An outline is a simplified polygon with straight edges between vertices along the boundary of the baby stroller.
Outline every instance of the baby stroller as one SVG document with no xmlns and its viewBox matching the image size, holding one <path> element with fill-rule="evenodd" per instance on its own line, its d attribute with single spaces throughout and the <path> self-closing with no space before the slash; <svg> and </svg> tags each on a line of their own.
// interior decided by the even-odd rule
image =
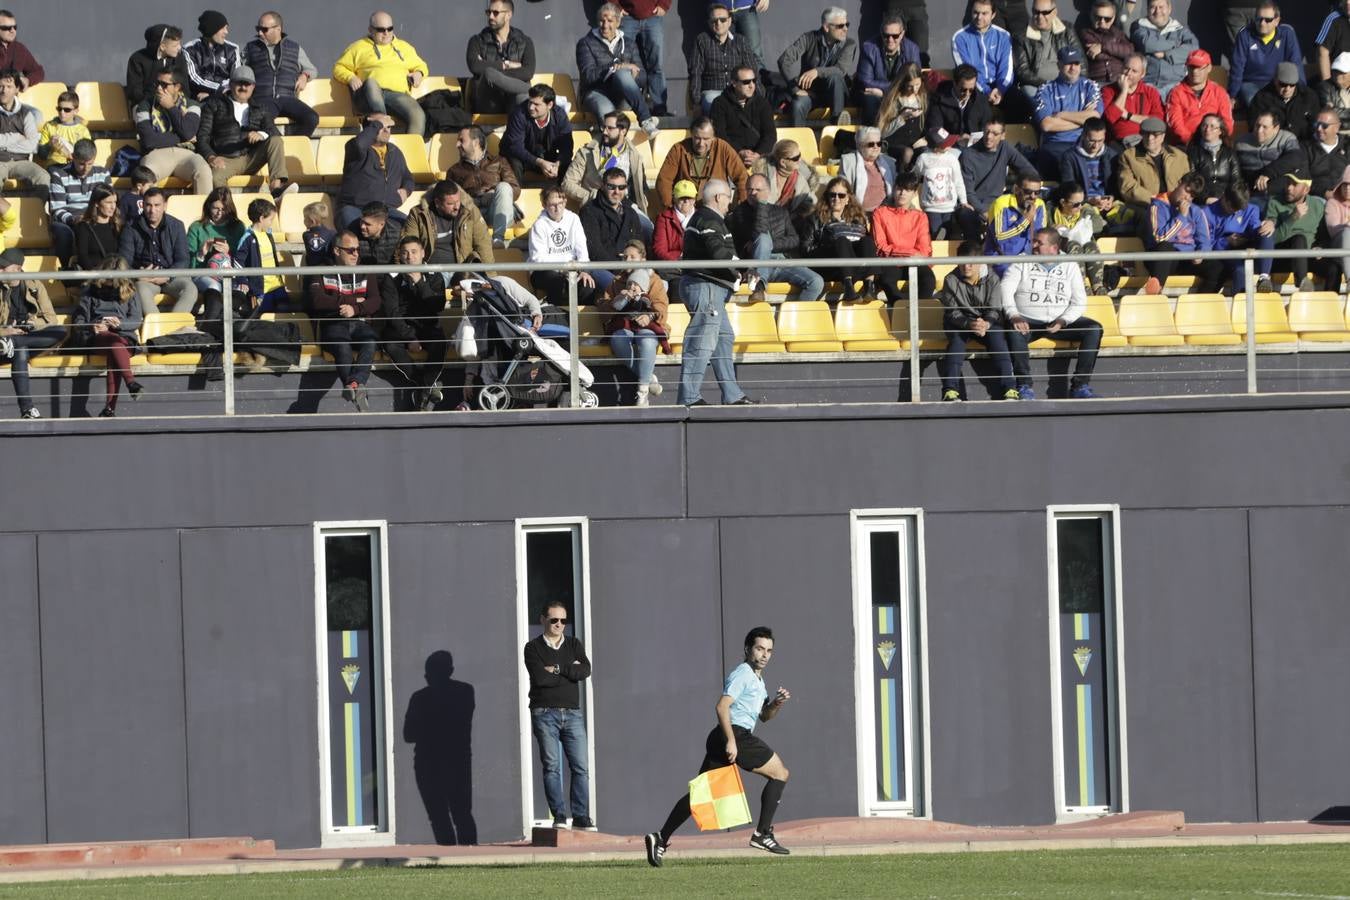
<svg viewBox="0 0 1350 900">
<path fill-rule="evenodd" d="M 514 301 L 495 288 L 494 282 L 490 280 L 476 288 L 467 309 L 479 346 L 483 385 L 478 392 L 477 405 L 484 410 L 505 410 L 513 406 L 568 405 L 570 354 L 554 338 L 566 339 L 570 337 L 568 329 L 557 325 L 543 325 L 537 335 L 521 323 L 521 311 Z M 586 365 L 578 362 L 580 406 L 591 409 L 600 405 L 597 395 L 589 389 L 595 380 Z"/>
</svg>

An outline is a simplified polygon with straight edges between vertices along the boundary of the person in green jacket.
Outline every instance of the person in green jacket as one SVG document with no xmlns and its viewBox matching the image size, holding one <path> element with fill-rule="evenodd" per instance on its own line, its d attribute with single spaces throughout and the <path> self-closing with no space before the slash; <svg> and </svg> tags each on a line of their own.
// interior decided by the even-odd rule
<svg viewBox="0 0 1350 900">
<path fill-rule="evenodd" d="M 1307 251 L 1315 246 L 1318 232 L 1324 217 L 1326 202 L 1324 198 L 1310 195 L 1311 179 L 1305 178 L 1300 171 L 1286 174 L 1282 200 L 1274 197 L 1269 201 L 1264 219 L 1259 228 L 1259 249 L 1295 249 Z M 1315 289 L 1309 270 L 1309 253 L 1281 262 L 1290 264 L 1299 291 L 1310 291 Z M 1258 274 L 1257 292 L 1269 292 L 1274 290 L 1270 275 L 1273 259 L 1266 258 L 1257 260 L 1256 266 Z"/>
</svg>

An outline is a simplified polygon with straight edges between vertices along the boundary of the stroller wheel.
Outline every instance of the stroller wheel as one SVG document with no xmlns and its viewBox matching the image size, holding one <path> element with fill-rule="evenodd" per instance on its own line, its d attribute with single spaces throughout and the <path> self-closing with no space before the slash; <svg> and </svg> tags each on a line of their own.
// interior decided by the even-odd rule
<svg viewBox="0 0 1350 900">
<path fill-rule="evenodd" d="M 583 389 L 580 394 L 580 408 L 597 408 L 599 405 L 599 396 L 592 391 Z"/>
<path fill-rule="evenodd" d="M 511 397 L 505 386 L 500 384 L 485 385 L 480 389 L 477 401 L 480 408 L 489 411 L 493 411 L 509 409 L 511 405 Z"/>
</svg>

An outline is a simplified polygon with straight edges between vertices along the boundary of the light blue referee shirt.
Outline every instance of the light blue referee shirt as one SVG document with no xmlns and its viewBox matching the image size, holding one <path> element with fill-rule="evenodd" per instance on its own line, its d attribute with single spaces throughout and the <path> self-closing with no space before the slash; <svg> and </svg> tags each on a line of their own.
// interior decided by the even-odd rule
<svg viewBox="0 0 1350 900">
<path fill-rule="evenodd" d="M 723 694 L 733 698 L 730 710 L 730 717 L 732 724 L 753 732 L 767 698 L 767 689 L 761 676 L 747 663 L 743 662 L 729 673 L 724 683 Z"/>
</svg>

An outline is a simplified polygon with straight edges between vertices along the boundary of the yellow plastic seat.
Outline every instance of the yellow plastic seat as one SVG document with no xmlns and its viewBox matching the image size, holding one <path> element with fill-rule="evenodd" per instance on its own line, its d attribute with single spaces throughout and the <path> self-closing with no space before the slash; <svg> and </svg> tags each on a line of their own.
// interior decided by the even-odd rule
<svg viewBox="0 0 1350 900">
<path fill-rule="evenodd" d="M 947 342 L 943 327 L 943 309 L 940 301 L 933 299 L 919 299 L 919 350 L 945 349 Z M 909 337 L 909 301 L 906 297 L 893 306 L 891 321 L 891 331 L 895 337 L 899 339 L 899 347 L 906 350 L 911 349 L 911 341 Z"/>
<path fill-rule="evenodd" d="M 1039 147 L 1040 137 L 1033 125 L 1022 123 L 1006 124 L 1005 139 L 1009 144 L 1022 144 L 1035 148 Z"/>
<path fill-rule="evenodd" d="M 341 128 L 357 125 L 358 119 L 353 107 L 351 90 L 345 85 L 330 78 L 317 78 L 309 81 L 300 93 L 299 99 L 314 109 L 319 116 L 318 128 Z"/>
<path fill-rule="evenodd" d="M 312 139 L 301 136 L 285 136 L 283 138 L 289 181 L 304 186 L 320 185 L 323 180 L 315 158 Z"/>
<path fill-rule="evenodd" d="M 80 100 L 80 114 L 92 131 L 132 132 L 133 128 L 124 88 L 119 82 L 79 82 L 74 88 Z"/>
<path fill-rule="evenodd" d="M 687 129 L 662 129 L 656 133 L 652 143 L 652 155 L 654 168 L 658 173 L 670 149 L 690 135 Z"/>
<path fill-rule="evenodd" d="M 1185 337 L 1185 342 L 1190 345 L 1213 346 L 1236 345 L 1242 343 L 1242 339 L 1234 332 L 1228 298 L 1220 294 L 1186 294 L 1178 297 L 1174 318 L 1177 331 Z"/>
<path fill-rule="evenodd" d="M 785 352 L 785 346 L 779 337 L 775 320 L 773 306 L 767 302 L 742 304 L 737 302 L 726 303 L 726 312 L 729 324 L 735 333 L 733 346 L 734 352 L 744 353 Z"/>
<path fill-rule="evenodd" d="M 851 126 L 826 125 L 820 132 L 818 140 L 818 157 L 823 165 L 833 161 L 837 162 L 841 155 L 835 147 L 836 136 L 842 131 L 856 134 L 856 128 Z M 780 133 L 784 129 L 779 129 Z"/>
<path fill-rule="evenodd" d="M 436 133 L 428 141 L 428 154 L 430 166 L 437 179 L 443 179 L 451 166 L 455 165 L 459 160 L 460 156 L 457 144 L 457 133 Z"/>
<path fill-rule="evenodd" d="M 143 344 L 153 338 L 172 333 L 186 327 L 195 327 L 195 319 L 191 312 L 154 312 L 146 315 L 140 330 L 141 340 Z M 158 365 L 199 365 L 201 358 L 201 352 L 156 352 L 149 350 L 146 355 L 147 363 Z"/>
<path fill-rule="evenodd" d="M 1150 347 L 1168 347 L 1185 345 L 1185 339 L 1177 330 L 1169 299 L 1162 295 L 1129 294 L 1122 298 L 1119 314 L 1119 323 L 1121 331 L 1131 346 Z"/>
<path fill-rule="evenodd" d="M 303 216 L 304 207 L 312 203 L 321 201 L 327 203 L 329 214 L 324 223 L 329 227 L 333 227 L 334 200 L 330 195 L 322 193 L 299 192 L 282 196 L 276 230 L 282 233 L 286 241 L 299 241 L 306 229 Z"/>
<path fill-rule="evenodd" d="M 1289 343 L 1297 341 L 1298 336 L 1291 330 L 1281 295 L 1274 293 L 1257 293 L 1255 297 L 1255 340 L 1256 344 Z M 1244 343 L 1247 329 L 1245 296 L 1238 296 L 1232 304 L 1232 323 L 1234 331 L 1243 337 Z"/>
<path fill-rule="evenodd" d="M 1295 293 L 1291 299 L 1288 311 L 1290 328 L 1297 333 L 1300 341 L 1317 342 L 1350 342 L 1350 323 L 1347 319 L 1345 302 L 1333 291 Z"/>
<path fill-rule="evenodd" d="M 186 230 L 194 222 L 201 218 L 205 196 L 194 194 L 173 194 L 166 197 L 166 214 L 179 220 Z"/>
<path fill-rule="evenodd" d="M 669 305 L 667 312 L 668 339 L 673 353 L 680 353 L 685 332 L 691 319 L 688 309 L 683 303 L 672 301 Z"/>
<path fill-rule="evenodd" d="M 844 349 L 843 343 L 838 339 L 828 304 L 823 301 L 785 301 L 779 306 L 778 321 L 778 332 L 787 352 L 838 352 Z"/>
<path fill-rule="evenodd" d="M 1144 250 L 1142 240 L 1136 237 L 1098 237 L 1096 242 L 1101 253 L 1106 254 L 1121 252 L 1140 252 Z M 1118 286 L 1122 290 L 1131 289 L 1141 287 L 1147 279 L 1147 275 L 1142 273 L 1142 264 L 1135 262 L 1130 263 L 1120 263 L 1129 273 L 1123 278 Z"/>
<path fill-rule="evenodd" d="M 58 258 L 52 255 L 26 255 L 21 269 L 26 272 L 55 272 L 61 268 Z M 54 306 L 61 306 L 66 303 L 68 291 L 66 286 L 67 282 L 56 280 L 43 282 L 49 298 Z"/>
<path fill-rule="evenodd" d="M 343 175 L 345 146 L 354 137 L 350 135 L 324 135 L 319 138 L 316 153 L 316 166 L 322 184 L 340 184 Z"/>
<path fill-rule="evenodd" d="M 523 214 L 522 218 L 509 224 L 506 233 L 508 242 L 527 234 L 543 211 L 542 188 L 524 187 L 515 202 Z M 499 261 L 504 261 L 498 251 L 495 258 Z"/>
<path fill-rule="evenodd" d="M 48 229 L 49 224 L 45 200 L 37 197 L 11 197 L 9 202 L 18 206 L 18 222 L 14 230 L 7 233 L 5 239 L 7 245 L 25 249 L 36 247 L 51 247 L 51 240 Z"/>
<path fill-rule="evenodd" d="M 900 349 L 900 342 L 890 334 L 885 305 L 881 300 L 840 302 L 835 310 L 835 330 L 846 351 L 890 351 Z"/>
<path fill-rule="evenodd" d="M 612 357 L 609 339 L 604 330 L 603 323 L 606 316 L 592 306 L 583 306 L 578 309 L 579 338 L 578 349 L 579 356 L 583 358 L 595 358 Z"/>
<path fill-rule="evenodd" d="M 391 143 L 399 148 L 402 152 L 409 170 L 415 182 L 420 185 L 430 184 L 437 179 L 428 162 L 428 154 L 426 142 L 420 135 L 402 134 L 392 134 Z"/>
<path fill-rule="evenodd" d="M 399 211 L 406 215 L 410 215 L 412 211 L 420 205 L 425 195 L 425 191 L 415 190 L 409 194 L 408 198 L 399 207 Z"/>
<path fill-rule="evenodd" d="M 819 162 L 820 152 L 815 130 L 804 126 L 795 127 L 780 127 L 776 129 L 777 141 L 791 140 L 797 143 L 801 151 L 802 161 L 812 166 Z"/>
<path fill-rule="evenodd" d="M 18 96 L 21 103 L 34 107 L 39 111 L 41 120 L 45 122 L 57 115 L 56 111 L 59 95 L 68 90 L 68 86 L 62 82 L 55 82 L 45 81 L 37 85 L 31 87 Z M 81 107 L 80 115 L 88 119 Z"/>
<path fill-rule="evenodd" d="M 1111 347 L 1123 347 L 1128 345 L 1128 340 L 1121 333 L 1116 311 L 1110 296 L 1100 295 L 1089 295 L 1085 315 L 1099 323 L 1102 327 L 1103 334 L 1100 346 L 1104 348 Z"/>
</svg>

